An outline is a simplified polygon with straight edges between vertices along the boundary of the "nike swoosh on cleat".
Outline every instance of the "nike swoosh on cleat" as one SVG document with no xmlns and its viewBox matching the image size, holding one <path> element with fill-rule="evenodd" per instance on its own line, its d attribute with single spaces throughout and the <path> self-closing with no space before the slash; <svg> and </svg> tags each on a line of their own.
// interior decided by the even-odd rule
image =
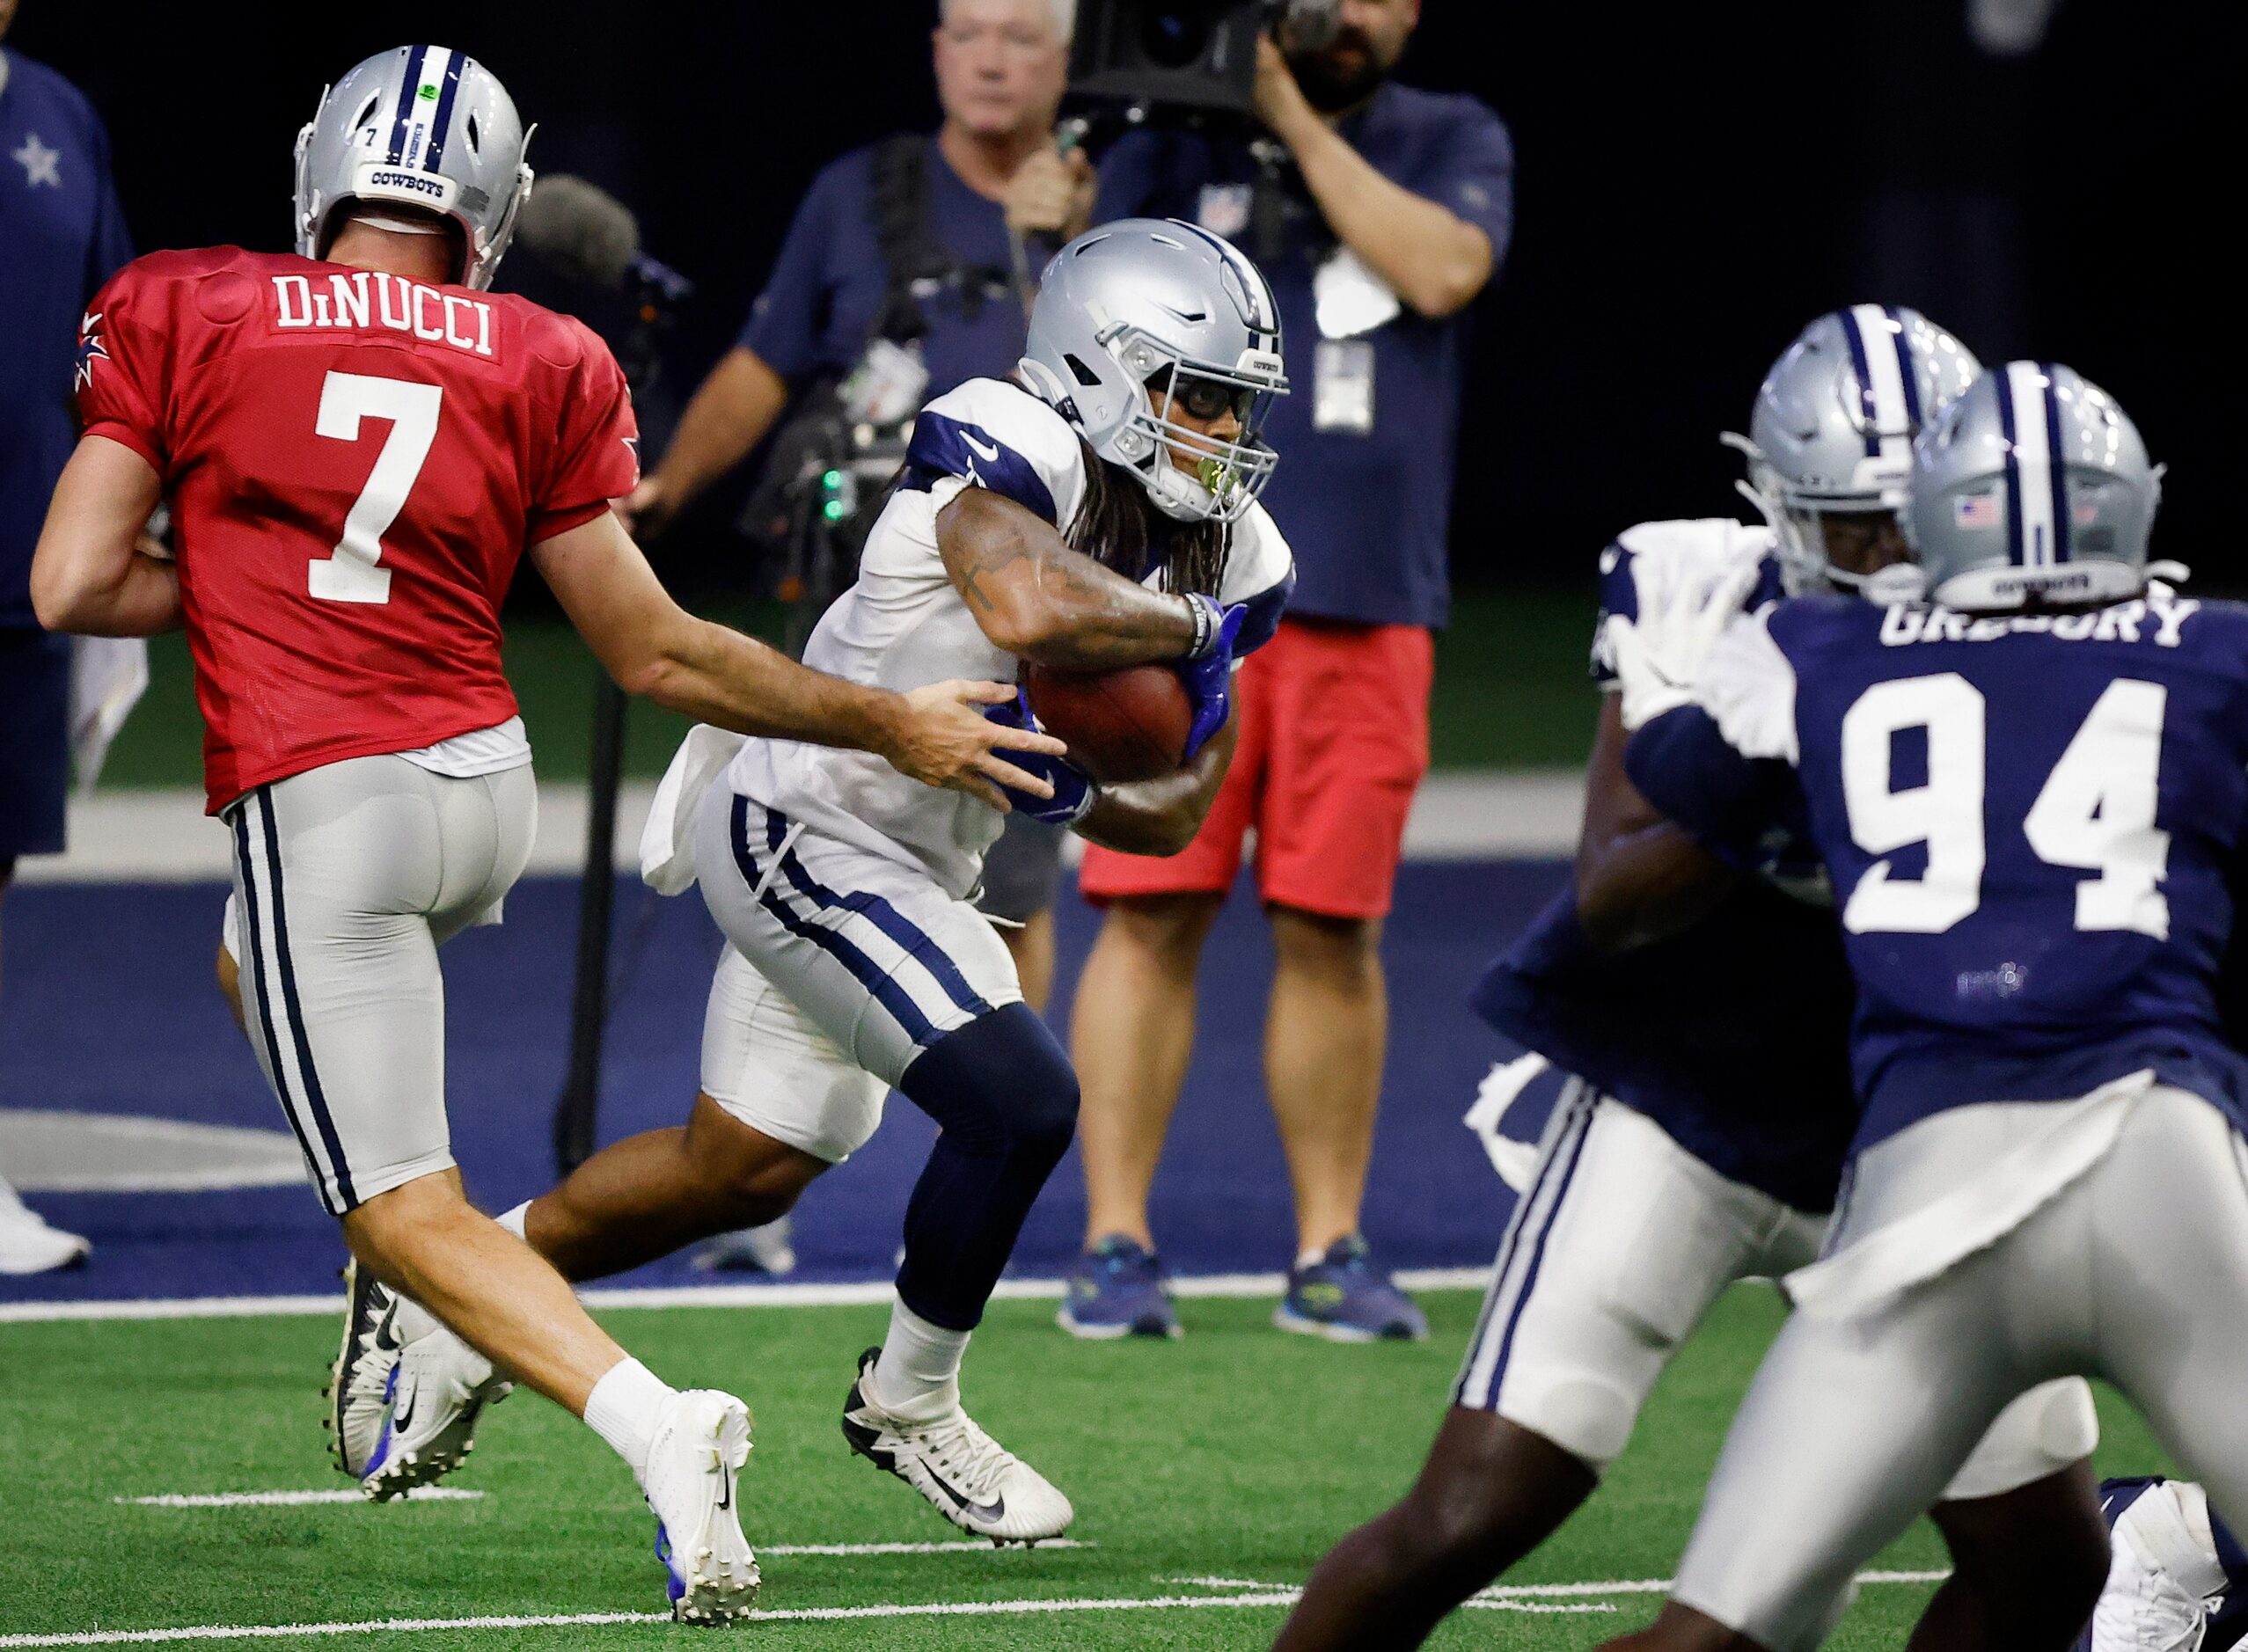
<svg viewBox="0 0 2248 1652">
<path fill-rule="evenodd" d="M 418 1385 L 411 1391 L 403 1404 L 394 1404 L 392 1414 L 392 1431 L 394 1435 L 401 1433 L 410 1425 L 415 1403 L 418 1400 Z"/>
<path fill-rule="evenodd" d="M 989 1504 L 977 1504 L 931 1469 L 928 1473 L 931 1481 L 950 1499 L 957 1509 L 973 1518 L 994 1522 L 1003 1519 L 1007 1511 L 1003 1495 Z"/>
</svg>

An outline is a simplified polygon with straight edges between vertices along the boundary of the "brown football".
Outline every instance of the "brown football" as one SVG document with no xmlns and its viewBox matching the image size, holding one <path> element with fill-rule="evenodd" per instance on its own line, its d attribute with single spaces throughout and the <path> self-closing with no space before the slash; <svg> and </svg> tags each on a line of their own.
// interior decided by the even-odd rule
<svg viewBox="0 0 2248 1652">
<path fill-rule="evenodd" d="M 1165 665 L 1146 664 L 1100 674 L 1064 672 L 1032 664 L 1026 668 L 1024 681 L 1031 709 L 1050 731 L 1069 744 L 1068 760 L 1102 783 L 1118 784 L 1154 778 L 1175 771 L 1182 765 L 1192 718 L 1191 702 L 1177 673 Z"/>
</svg>

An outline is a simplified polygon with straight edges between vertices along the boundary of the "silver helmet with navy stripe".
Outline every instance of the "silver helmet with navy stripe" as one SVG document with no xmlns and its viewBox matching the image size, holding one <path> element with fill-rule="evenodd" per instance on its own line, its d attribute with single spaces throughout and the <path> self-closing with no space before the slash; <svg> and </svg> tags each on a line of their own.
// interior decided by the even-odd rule
<svg viewBox="0 0 2248 1652">
<path fill-rule="evenodd" d="M 1981 370 L 1979 362 L 1957 339 L 1911 308 L 1859 303 L 1820 317 L 1806 326 L 1770 369 L 1758 392 L 1748 438 L 1726 437 L 1748 455 L 1750 474 L 1745 490 L 1776 530 L 1783 573 L 1791 591 L 1859 588 L 1865 576 L 1836 566 L 1828 553 L 1824 517 L 1899 513 L 1905 505 L 1913 440 L 1940 407 L 1965 390 Z"/>
<path fill-rule="evenodd" d="M 1933 601 L 1967 612 L 2123 600 L 2139 594 L 2147 582 L 2149 540 L 2160 495 L 2161 467 L 2152 465 L 2135 425 L 2111 396 L 2066 366 L 2016 361 L 1988 371 L 1939 415 L 1916 444 L 1905 526 Z"/>
<path fill-rule="evenodd" d="M 529 138 L 506 89 L 488 70 L 464 53 L 432 45 L 411 45 L 364 59 L 328 90 L 297 141 L 295 202 L 297 251 L 310 259 L 323 257 L 336 231 L 335 213 L 347 201 L 406 205 L 453 220 L 463 231 L 465 257 L 460 281 L 472 289 L 487 287 L 510 239 L 534 175 L 523 158 Z"/>
<path fill-rule="evenodd" d="M 1265 486 L 1278 459 L 1260 434 L 1271 400 L 1286 391 L 1278 305 L 1261 271 L 1229 242 L 1195 225 L 1175 220 L 1127 219 L 1097 228 L 1064 246 L 1043 274 L 1018 372 L 1028 387 L 1076 427 L 1100 457 L 1131 473 L 1162 513 L 1181 521 L 1237 521 Z"/>
</svg>

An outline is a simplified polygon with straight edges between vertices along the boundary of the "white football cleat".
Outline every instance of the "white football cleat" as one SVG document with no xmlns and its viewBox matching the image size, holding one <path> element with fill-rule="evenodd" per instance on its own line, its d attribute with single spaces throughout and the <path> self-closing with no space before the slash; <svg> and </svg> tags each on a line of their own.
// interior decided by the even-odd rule
<svg viewBox="0 0 2248 1652">
<path fill-rule="evenodd" d="M 486 1406 L 505 1398 L 513 1385 L 496 1373 L 490 1363 L 449 1329 L 440 1325 L 399 1346 L 385 1385 L 385 1406 L 377 1438 L 358 1476 L 364 1495 L 371 1501 L 388 1501 L 438 1480 L 458 1468 L 472 1448 L 474 1430 Z M 394 1302 L 384 1322 L 394 1336 L 402 1305 Z"/>
<path fill-rule="evenodd" d="M 396 1296 L 352 1259 L 341 1273 L 347 1291 L 347 1310 L 341 1342 L 323 1393 L 331 1406 L 323 1425 L 331 1431 L 329 1451 L 340 1471 L 357 1480 L 381 1443 L 391 1375 L 396 1364 L 400 1346 L 395 1323 Z"/>
<path fill-rule="evenodd" d="M 25 1206 L 6 1181 L 0 1179 L 0 1275 L 29 1276 L 77 1265 L 91 1253 L 90 1240 L 51 1226 L 38 1213 Z"/>
<path fill-rule="evenodd" d="M 669 1593 L 674 1619 L 699 1626 L 734 1622 L 753 1607 L 761 1582 L 760 1568 L 740 1525 L 737 1505 L 738 1480 L 751 1451 L 751 1418 L 743 1401 L 722 1392 L 689 1389 L 667 1400 L 653 1435 L 642 1489 L 659 1522 L 655 1552 L 669 1571 Z"/>
<path fill-rule="evenodd" d="M 999 1545 L 1031 1545 L 1063 1535 L 1074 1519 L 1068 1498 L 1030 1466 L 1005 1451 L 956 1403 L 948 1414 L 930 1422 L 901 1418 L 884 1411 L 874 1399 L 870 1373 L 882 1350 L 869 1348 L 860 1358 L 858 1379 L 848 1394 L 841 1424 L 852 1449 L 912 1487 L 953 1524 Z"/>
<path fill-rule="evenodd" d="M 2091 1652 L 2198 1652 L 2209 1626 L 2209 1597 L 2222 1593 L 2228 1581 L 2211 1539 L 2203 1537 L 2209 1525 L 2201 1488 L 2188 1482 L 2167 1481 L 2147 1488 L 2113 1523 L 2113 1562 L 2107 1583 L 2095 1611 L 2087 1642 Z"/>
</svg>

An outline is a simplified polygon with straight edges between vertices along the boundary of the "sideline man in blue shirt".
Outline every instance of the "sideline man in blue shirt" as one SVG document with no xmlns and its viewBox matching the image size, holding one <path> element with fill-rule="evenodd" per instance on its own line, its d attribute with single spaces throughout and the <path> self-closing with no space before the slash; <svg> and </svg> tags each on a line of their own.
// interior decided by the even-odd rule
<svg viewBox="0 0 2248 1652">
<path fill-rule="evenodd" d="M 30 561 L 54 486 L 77 438 L 70 399 L 82 305 L 129 258 L 132 252 L 110 177 L 107 135 L 98 115 L 70 82 L 43 65 L 0 48 L 0 308 L 7 339 L 0 352 L 0 894 L 4 894 L 19 856 L 62 851 L 69 768 L 70 640 L 40 631 L 27 595 Z M 85 1240 L 48 1228 L 0 1180 L 0 1274 L 37 1272 L 76 1261 L 87 1252 Z M 0 38 L 13 22 L 17 0 L 0 0 Z"/>
<path fill-rule="evenodd" d="M 1238 241 L 1270 278 L 1280 307 L 1292 394 L 1277 404 L 1264 434 L 1283 457 L 1264 500 L 1296 551 L 1300 581 L 1278 638 L 1243 668 L 1241 744 L 1227 783 L 1193 847 L 1167 861 L 1087 851 L 1080 887 L 1109 910 L 1077 998 L 1072 1044 L 1085 1089 L 1080 1127 L 1090 1198 L 1087 1249 L 1061 1320 L 1080 1335 L 1175 1334 L 1148 1223 L 1147 1193 L 1187 1064 L 1199 947 L 1238 872 L 1248 828 L 1277 954 L 1265 1075 L 1296 1192 L 1299 1250 L 1279 1326 L 1340 1340 L 1424 1334 L 1421 1314 L 1372 1263 L 1358 1232 L 1388 1025 L 1378 946 L 1412 797 L 1427 764 L 1432 631 L 1446 619 L 1448 520 L 1469 304 L 1499 270 L 1512 234 L 1512 152 L 1505 126 L 1479 101 L 1397 85 L 1389 78 L 1419 18 L 1419 0 L 1344 0 L 1339 37 L 1322 53 L 1289 58 L 1261 42 L 1256 109 L 1292 163 L 1270 189 L 1247 143 L 1147 133 L 1126 139 L 1103 161 L 1102 206 L 1187 217 Z"/>
<path fill-rule="evenodd" d="M 1060 152 L 1053 133 L 1065 81 L 1073 0 L 942 0 L 933 55 L 943 123 L 926 145 L 924 199 L 927 237 L 956 262 L 953 277 L 919 296 L 926 402 L 976 376 L 1007 376 L 1021 355 L 1026 323 L 1015 249 L 1034 234 L 1058 246 L 1089 224 L 1096 184 L 1082 151 Z M 636 532 L 660 535 L 699 493 L 737 464 L 774 428 L 793 397 L 819 377 L 846 375 L 860 362 L 879 324 L 891 278 L 882 248 L 875 197 L 880 144 L 853 150 L 822 171 L 798 210 L 774 268 L 735 347 L 714 368 L 688 406 L 669 450 L 628 501 Z M 1001 930 L 1017 960 L 1026 1000 L 1043 1010 L 1054 969 L 1051 905 L 1061 834 L 1027 819 L 1012 822 L 986 869 L 985 910 L 1016 926 Z"/>
</svg>

